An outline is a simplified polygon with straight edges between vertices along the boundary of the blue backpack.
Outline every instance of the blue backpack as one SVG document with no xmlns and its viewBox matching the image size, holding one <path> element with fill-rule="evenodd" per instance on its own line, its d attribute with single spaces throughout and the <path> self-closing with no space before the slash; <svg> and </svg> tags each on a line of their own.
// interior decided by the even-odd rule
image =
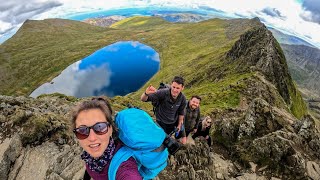
<svg viewBox="0 0 320 180">
<path fill-rule="evenodd" d="M 152 119 L 147 113 L 142 110 L 135 108 L 128 108 L 117 113 L 115 120 L 116 125 L 118 128 L 119 138 L 125 145 L 118 150 L 112 159 L 109 168 L 108 172 L 109 180 L 114 180 L 116 176 L 116 173 L 121 163 L 127 160 L 133 156 L 136 161 L 138 166 L 138 170 L 143 179 L 152 179 L 156 177 L 167 165 L 168 152 L 167 148 L 163 148 L 162 144 L 166 138 L 166 134 Z"/>
</svg>

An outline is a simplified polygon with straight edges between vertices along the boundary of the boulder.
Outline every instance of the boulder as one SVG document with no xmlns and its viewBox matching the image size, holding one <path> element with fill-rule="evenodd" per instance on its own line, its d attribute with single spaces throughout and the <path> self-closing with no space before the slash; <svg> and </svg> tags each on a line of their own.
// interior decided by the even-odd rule
<svg viewBox="0 0 320 180">
<path fill-rule="evenodd" d="M 8 179 L 8 175 L 10 171 L 11 166 L 13 165 L 16 160 L 17 157 L 19 156 L 22 149 L 22 144 L 19 135 L 15 134 L 12 138 L 6 138 L 0 145 L 0 179 Z"/>
</svg>

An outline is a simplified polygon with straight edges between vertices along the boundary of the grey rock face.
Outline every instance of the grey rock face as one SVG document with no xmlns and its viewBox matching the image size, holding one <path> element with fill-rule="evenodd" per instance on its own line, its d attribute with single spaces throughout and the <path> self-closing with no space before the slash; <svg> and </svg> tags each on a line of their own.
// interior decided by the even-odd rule
<svg viewBox="0 0 320 180">
<path fill-rule="evenodd" d="M 246 114 L 245 119 L 242 123 L 240 123 L 238 140 L 245 136 L 249 137 L 256 136 L 261 136 L 265 134 L 267 134 L 276 130 L 282 128 L 282 126 L 274 120 L 274 117 L 272 113 L 272 107 L 265 101 L 261 99 L 256 99 L 251 105 L 248 110 Z"/>
<path fill-rule="evenodd" d="M 289 90 L 295 90 L 294 86 L 291 79 L 286 62 L 285 57 L 282 52 L 280 46 L 272 35 L 272 33 L 261 23 L 260 27 L 248 31 L 244 34 L 240 36 L 240 38 L 234 45 L 231 50 L 227 53 L 227 57 L 235 61 L 239 61 L 239 67 L 240 65 L 242 70 L 252 67 L 254 70 L 258 70 L 265 76 L 267 80 L 273 83 L 277 88 L 279 92 L 287 104 L 291 104 L 290 95 Z"/>
<path fill-rule="evenodd" d="M 206 142 L 197 138 L 194 145 L 188 144 L 174 155 L 169 158 L 167 168 L 158 175 L 157 179 L 265 179 L 275 178 L 290 179 L 296 177 L 302 179 L 316 179 L 319 175 L 319 150 L 320 144 L 319 133 L 315 127 L 315 121 L 311 115 L 299 120 L 294 117 L 284 109 L 279 109 L 260 97 L 251 100 L 246 109 L 230 109 L 213 111 L 212 117 L 215 123 L 212 129 L 213 148 L 209 148 Z M 80 158 L 81 148 L 73 141 L 73 137 L 63 132 L 66 127 L 66 115 L 72 103 L 57 98 L 32 99 L 26 98 L 16 99 L 2 96 L 0 98 L 2 106 L 1 114 L 4 120 L 1 124 L 3 139 L 0 144 L 0 163 L 1 179 L 8 179 L 12 180 L 19 179 L 82 179 L 84 171 L 84 164 Z M 31 141 L 22 137 L 29 135 L 36 138 Z M 40 126 L 40 129 L 34 129 L 28 125 Z M 39 130 L 42 130 L 40 134 L 33 134 Z M 17 134 L 12 134 L 14 129 Z M 219 153 L 212 150 L 218 149 Z"/>
<path fill-rule="evenodd" d="M 245 163 L 253 162 L 257 164 L 258 169 L 266 167 L 263 172 L 271 175 L 274 174 L 280 174 L 282 178 L 289 179 L 297 178 L 299 179 L 312 178 L 311 175 L 317 173 L 316 166 L 307 176 L 307 162 L 316 160 L 318 162 L 319 133 L 315 127 L 314 119 L 310 116 L 307 116 L 300 121 L 284 110 L 273 107 L 262 99 L 257 98 L 253 100 L 243 117 L 236 119 L 231 119 L 227 122 L 217 120 L 214 135 L 216 136 L 214 140 L 222 144 L 230 150 L 229 154 L 240 162 Z M 232 130 L 227 136 L 225 134 L 225 129 Z"/>
<path fill-rule="evenodd" d="M 76 146 L 72 147 L 72 148 L 68 145 L 66 145 L 59 147 L 53 143 L 47 142 L 41 145 L 31 148 L 27 147 L 21 155 L 12 170 L 9 176 L 9 179 L 26 179 L 24 180 L 33 179 L 72 179 L 78 171 L 81 171 L 84 167 L 83 163 L 79 156 L 80 148 Z"/>
<path fill-rule="evenodd" d="M 16 135 L 11 138 L 9 138 L 5 139 L 1 144 L 0 142 L 0 179 L 8 179 L 8 175 L 10 171 L 10 168 L 14 163 L 17 157 L 19 156 L 22 149 L 22 143 L 21 143 L 19 135 Z"/>
<path fill-rule="evenodd" d="M 307 164 L 307 173 L 309 177 L 313 180 L 320 179 L 320 168 L 319 164 L 316 163 L 311 161 L 308 161 Z"/>
</svg>

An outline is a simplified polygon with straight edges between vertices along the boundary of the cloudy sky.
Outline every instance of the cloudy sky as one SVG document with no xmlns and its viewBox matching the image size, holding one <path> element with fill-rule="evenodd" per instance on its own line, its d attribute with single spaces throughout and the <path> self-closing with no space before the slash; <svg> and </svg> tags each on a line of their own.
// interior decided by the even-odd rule
<svg viewBox="0 0 320 180">
<path fill-rule="evenodd" d="M 288 33 L 299 37 L 319 47 L 320 47 L 320 0 L 235 0 L 149 0 L 67 0 L 0 0 L 0 43 L 14 34 L 26 19 L 41 19 L 57 17 L 58 18 L 65 18 L 74 14 L 94 11 L 120 8 L 133 7 L 159 6 L 168 7 L 191 8 L 213 8 L 217 10 L 223 11 L 229 15 L 235 17 L 248 17 L 246 18 L 258 17 L 266 24 Z"/>
</svg>

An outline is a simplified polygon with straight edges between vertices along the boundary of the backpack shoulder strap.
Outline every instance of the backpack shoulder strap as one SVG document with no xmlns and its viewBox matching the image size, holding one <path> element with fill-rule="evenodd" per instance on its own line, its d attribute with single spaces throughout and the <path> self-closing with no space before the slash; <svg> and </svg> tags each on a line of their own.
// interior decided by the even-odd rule
<svg viewBox="0 0 320 180">
<path fill-rule="evenodd" d="M 129 159 L 133 154 L 132 150 L 125 146 L 123 146 L 116 152 L 111 161 L 108 171 L 108 179 L 111 180 L 115 180 L 116 178 L 116 174 L 121 163 Z"/>
</svg>

